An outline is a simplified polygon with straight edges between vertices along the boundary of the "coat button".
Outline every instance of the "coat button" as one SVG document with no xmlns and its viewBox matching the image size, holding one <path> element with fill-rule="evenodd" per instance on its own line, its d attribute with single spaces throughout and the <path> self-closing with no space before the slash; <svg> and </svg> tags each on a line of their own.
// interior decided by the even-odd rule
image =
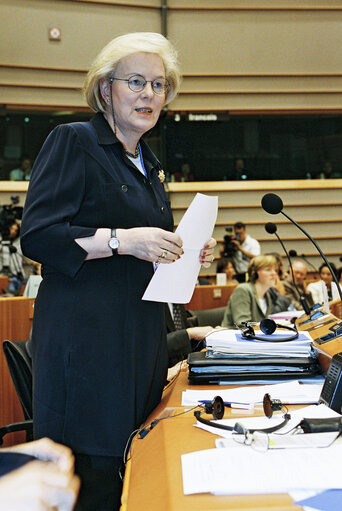
<svg viewBox="0 0 342 511">
<path fill-rule="evenodd" d="M 162 207 L 160 209 L 163 214 L 165 210 L 165 209 L 162 205 Z"/>
<path fill-rule="evenodd" d="M 128 189 L 127 185 L 122 185 L 121 188 L 123 192 L 127 192 L 128 190 Z"/>
</svg>

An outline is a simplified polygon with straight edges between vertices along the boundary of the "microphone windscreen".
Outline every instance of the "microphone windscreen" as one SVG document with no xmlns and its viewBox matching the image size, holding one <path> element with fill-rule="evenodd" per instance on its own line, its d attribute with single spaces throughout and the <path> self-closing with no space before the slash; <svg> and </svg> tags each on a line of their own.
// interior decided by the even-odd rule
<svg viewBox="0 0 342 511">
<path fill-rule="evenodd" d="M 290 257 L 296 257 L 297 255 L 297 251 L 293 249 L 289 250 L 289 253 Z"/>
<path fill-rule="evenodd" d="M 283 208 L 283 203 L 281 198 L 277 195 L 272 193 L 267 193 L 269 194 L 264 195 L 261 202 L 263 208 L 267 213 L 272 214 L 277 214 L 281 212 Z"/>
<path fill-rule="evenodd" d="M 268 234 L 272 234 L 276 233 L 277 229 L 277 225 L 271 222 L 267 222 L 269 223 L 266 223 L 265 228 L 266 232 L 270 233 Z"/>
</svg>

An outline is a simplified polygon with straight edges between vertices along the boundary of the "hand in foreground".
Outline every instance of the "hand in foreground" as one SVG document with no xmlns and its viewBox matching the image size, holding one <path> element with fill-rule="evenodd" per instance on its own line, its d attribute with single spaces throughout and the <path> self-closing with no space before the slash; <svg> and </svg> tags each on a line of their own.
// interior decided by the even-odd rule
<svg viewBox="0 0 342 511">
<path fill-rule="evenodd" d="M 32 461 L 22 467 L 7 474 L 0 478 L 0 508 L 13 511 L 71 511 L 74 507 L 80 484 L 78 477 L 72 474 L 61 471 L 57 464 L 53 462 Z"/>
<path fill-rule="evenodd" d="M 18 469 L 0 478 L 0 508 L 15 511 L 23 511 L 28 509 L 32 511 L 71 511 L 74 506 L 80 486 L 79 478 L 74 475 L 74 458 L 71 450 L 66 446 L 58 444 L 47 438 L 2 449 L 0 452 L 15 452 L 35 456 L 39 460 L 30 462 Z"/>
<path fill-rule="evenodd" d="M 57 443 L 48 438 L 43 438 L 31 442 L 25 443 L 2 449 L 0 452 L 17 452 L 33 456 L 44 461 L 54 461 L 58 466 L 61 471 L 69 472 L 74 470 L 74 458 L 71 449 L 66 446 Z"/>
<path fill-rule="evenodd" d="M 151 227 L 139 227 L 128 229 L 117 229 L 117 236 L 120 242 L 120 246 L 118 250 L 118 254 L 131 255 L 139 259 L 166 264 L 171 263 L 178 259 L 183 254 L 182 245 L 182 241 L 180 237 L 174 233 L 159 228 Z"/>
<path fill-rule="evenodd" d="M 205 268 L 209 268 L 214 259 L 214 249 L 217 243 L 215 239 L 211 238 L 204 246 L 200 253 L 200 260 L 201 266 Z"/>
<path fill-rule="evenodd" d="M 213 331 L 213 327 L 209 326 L 201 326 L 197 327 L 191 327 L 186 329 L 190 339 L 197 340 L 195 341 L 200 341 L 204 339 L 209 333 Z"/>
</svg>

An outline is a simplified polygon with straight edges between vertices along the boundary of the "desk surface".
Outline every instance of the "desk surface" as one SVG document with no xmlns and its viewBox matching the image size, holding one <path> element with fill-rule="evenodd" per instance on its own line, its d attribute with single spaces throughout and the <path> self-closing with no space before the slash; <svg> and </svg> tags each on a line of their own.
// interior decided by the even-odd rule
<svg viewBox="0 0 342 511">
<path fill-rule="evenodd" d="M 293 506 L 291 497 L 287 494 L 271 495 L 215 496 L 208 494 L 184 495 L 182 483 L 181 455 L 198 450 L 214 448 L 217 436 L 194 427 L 196 420 L 192 411 L 188 413 L 160 421 L 152 431 L 143 439 L 138 438 L 133 442 L 131 462 L 128 463 L 122 499 L 123 504 L 122 511 L 135 511 L 139 509 L 149 509 L 149 511 L 157 511 L 162 507 L 164 511 L 186 511 L 195 510 L 208 511 L 224 509 L 228 511 L 238 510 L 259 511 L 263 510 L 294 511 L 301 508 Z M 164 392 L 163 400 L 149 419 L 168 414 L 178 413 L 174 408 L 180 408 L 182 391 L 189 387 L 187 380 L 187 369 L 183 368 L 175 383 Z M 255 412 L 235 411 L 228 410 L 225 416 L 246 417 Z M 208 387 L 196 386 L 190 386 L 199 390 Z M 218 386 L 210 386 L 211 389 L 223 389 Z M 263 415 L 262 409 L 256 413 Z"/>
<path fill-rule="evenodd" d="M 191 511 L 195 510 L 206 511 L 222 510 L 233 511 L 243 510 L 247 511 L 294 511 L 301 508 L 293 505 L 291 497 L 287 494 L 215 496 L 208 494 L 184 495 L 182 482 L 181 455 L 199 450 L 214 448 L 217 436 L 192 426 L 197 422 L 191 410 L 190 412 L 162 420 L 147 435 L 144 439 L 136 438 L 133 442 L 131 452 L 131 459 L 127 464 L 122 499 L 122 511 L 135 511 L 139 509 L 149 509 L 149 511 L 159 511 L 161 507 L 165 511 Z M 189 387 L 198 390 L 209 388 L 206 386 L 192 386 L 188 384 L 188 376 L 187 365 L 185 364 L 174 383 L 165 389 L 162 401 L 149 418 L 147 422 L 159 417 L 180 413 L 184 410 L 181 406 L 182 391 Z M 331 316 L 321 321 L 312 322 L 309 326 L 314 339 L 324 335 L 333 324 L 339 320 L 335 317 Z M 319 347 L 326 360 L 330 360 L 334 354 L 342 351 L 342 337 Z M 263 410 L 258 408 L 254 411 L 236 410 L 226 409 L 225 418 L 233 417 L 237 419 L 251 415 L 263 415 Z M 224 387 L 211 385 L 209 389 L 220 391 Z"/>
</svg>

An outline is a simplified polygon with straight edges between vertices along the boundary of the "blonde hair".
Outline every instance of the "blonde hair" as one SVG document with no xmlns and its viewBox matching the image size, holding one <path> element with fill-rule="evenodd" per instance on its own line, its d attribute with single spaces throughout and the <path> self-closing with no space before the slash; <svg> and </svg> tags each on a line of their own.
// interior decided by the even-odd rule
<svg viewBox="0 0 342 511">
<path fill-rule="evenodd" d="M 254 284 L 258 278 L 258 271 L 262 269 L 273 267 L 275 270 L 277 267 L 277 263 L 276 258 L 272 255 L 260 255 L 255 257 L 251 260 L 249 264 L 248 271 L 249 281 Z"/>
<path fill-rule="evenodd" d="M 167 93 L 165 104 L 171 102 L 175 97 L 179 91 L 181 80 L 177 57 L 177 52 L 173 45 L 163 36 L 159 33 L 141 32 L 130 33 L 117 37 L 107 44 L 100 52 L 92 64 L 88 72 L 83 88 L 83 93 L 88 104 L 95 112 L 105 112 L 105 103 L 102 97 L 100 89 L 100 81 L 104 79 L 108 79 L 112 76 L 120 61 L 129 56 L 138 53 L 153 53 L 159 55 L 163 62 L 165 70 L 165 75 L 170 87 Z"/>
</svg>

